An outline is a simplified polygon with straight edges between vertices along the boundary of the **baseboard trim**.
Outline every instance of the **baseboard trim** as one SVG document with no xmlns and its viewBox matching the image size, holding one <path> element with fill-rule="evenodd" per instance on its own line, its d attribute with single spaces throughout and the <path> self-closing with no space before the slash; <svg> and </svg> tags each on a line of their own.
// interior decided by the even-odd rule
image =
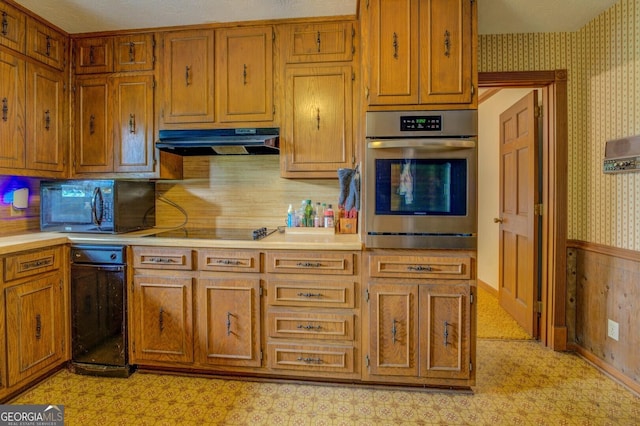
<svg viewBox="0 0 640 426">
<path fill-rule="evenodd" d="M 483 281 L 478 279 L 477 282 L 478 287 L 481 288 L 496 297 L 498 297 L 498 290 L 487 283 Z"/>
<path fill-rule="evenodd" d="M 582 357 L 592 364 L 601 371 L 628 388 L 637 395 L 640 396 L 640 383 L 633 380 L 612 366 L 596 356 L 586 349 L 578 345 L 574 344 L 569 348 L 572 349 Z"/>
</svg>

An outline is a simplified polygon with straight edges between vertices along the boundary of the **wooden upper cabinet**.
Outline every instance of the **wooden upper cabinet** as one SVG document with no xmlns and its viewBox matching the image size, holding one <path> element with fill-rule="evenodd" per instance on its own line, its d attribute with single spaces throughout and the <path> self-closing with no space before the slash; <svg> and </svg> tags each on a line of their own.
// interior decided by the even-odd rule
<svg viewBox="0 0 640 426">
<path fill-rule="evenodd" d="M 0 4 L 0 45 L 4 46 L 22 53 L 24 53 L 25 45 L 25 28 L 26 16 L 21 12 L 12 6 L 3 1 Z"/>
<path fill-rule="evenodd" d="M 155 41 L 153 34 L 134 34 L 136 35 L 120 36 L 114 38 L 114 72 L 135 71 L 142 71 L 153 70 L 155 61 L 154 51 Z"/>
<path fill-rule="evenodd" d="M 27 31 L 26 54 L 35 59 L 48 65 L 63 71 L 66 64 L 66 56 L 67 36 L 30 17 L 27 17 Z"/>
<path fill-rule="evenodd" d="M 306 65 L 291 65 L 286 68 L 285 107 L 285 129 L 282 136 L 284 140 L 284 151 L 281 155 L 281 176 L 286 177 L 301 177 L 303 172 L 305 177 L 315 177 L 330 178 L 337 177 L 337 168 L 351 167 L 353 163 L 353 71 L 351 65 L 310 66 Z"/>
<path fill-rule="evenodd" d="M 25 96 L 25 62 L 13 55 L 0 51 L 0 167 L 9 168 L 23 168 L 25 164 Z"/>
<path fill-rule="evenodd" d="M 200 123 L 209 124 L 214 122 L 214 30 L 188 30 L 163 33 L 163 78 L 162 110 L 160 116 L 160 126 L 187 123 Z"/>
<path fill-rule="evenodd" d="M 114 161 L 113 172 L 152 172 L 154 168 L 153 151 L 154 118 L 153 113 L 153 76 L 149 75 L 141 76 L 124 76 L 111 79 L 112 104 L 111 108 L 114 122 L 113 155 Z"/>
<path fill-rule="evenodd" d="M 283 46 L 285 53 L 285 61 L 289 63 L 343 61 L 352 61 L 355 49 L 354 44 L 355 31 L 352 22 L 339 22 L 335 23 L 303 24 L 295 24 L 285 25 L 283 33 L 284 37 Z"/>
<path fill-rule="evenodd" d="M 257 121 L 273 121 L 273 27 L 259 27 L 224 29 L 218 30 L 216 34 L 216 63 L 218 83 L 217 90 L 219 121 L 224 122 Z"/>
<path fill-rule="evenodd" d="M 423 0 L 420 6 L 420 63 L 420 102 L 432 104 L 467 103 L 472 103 L 472 45 L 472 2 L 468 0 Z"/>
<path fill-rule="evenodd" d="M 113 72 L 113 39 L 104 37 L 97 38 L 82 38 L 74 40 L 74 48 L 73 46 L 75 65 L 75 74 L 102 73 Z"/>
<path fill-rule="evenodd" d="M 368 105 L 472 104 L 473 100 L 474 68 L 473 61 L 475 5 L 471 0 L 399 0 L 395 1 L 371 0 L 363 24 L 370 40 L 366 54 L 369 58 L 367 93 Z"/>
<path fill-rule="evenodd" d="M 65 168 L 65 160 L 68 142 L 68 132 L 65 128 L 65 100 L 64 77 L 63 73 L 52 71 L 42 66 L 28 63 L 26 69 L 27 74 L 26 91 L 26 109 L 27 113 L 26 142 L 26 168 L 37 170 L 47 170 L 55 172 L 63 172 Z"/>
<path fill-rule="evenodd" d="M 76 85 L 75 137 L 74 154 L 74 173 L 99 172 L 111 172 L 113 163 L 112 136 L 112 118 L 109 112 L 109 93 L 108 81 L 106 77 L 88 79 L 78 79 Z"/>
</svg>

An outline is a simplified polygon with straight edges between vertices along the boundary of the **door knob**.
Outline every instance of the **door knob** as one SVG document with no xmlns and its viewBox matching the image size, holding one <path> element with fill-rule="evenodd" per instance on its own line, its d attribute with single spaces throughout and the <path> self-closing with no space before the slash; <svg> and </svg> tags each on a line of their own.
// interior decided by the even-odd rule
<svg viewBox="0 0 640 426">
<path fill-rule="evenodd" d="M 494 223 L 503 223 L 503 219 L 501 218 L 495 218 L 493 219 Z"/>
</svg>

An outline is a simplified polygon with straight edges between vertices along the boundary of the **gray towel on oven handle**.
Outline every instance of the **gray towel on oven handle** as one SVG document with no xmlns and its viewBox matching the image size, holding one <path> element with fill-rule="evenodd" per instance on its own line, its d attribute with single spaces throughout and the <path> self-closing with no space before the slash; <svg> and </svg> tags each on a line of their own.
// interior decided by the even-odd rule
<svg viewBox="0 0 640 426">
<path fill-rule="evenodd" d="M 338 202 L 338 206 L 343 206 L 346 211 L 348 211 L 354 208 L 359 211 L 360 197 L 360 174 L 357 166 L 355 169 L 342 168 L 338 169 L 338 173 L 340 188 L 340 194 Z"/>
</svg>

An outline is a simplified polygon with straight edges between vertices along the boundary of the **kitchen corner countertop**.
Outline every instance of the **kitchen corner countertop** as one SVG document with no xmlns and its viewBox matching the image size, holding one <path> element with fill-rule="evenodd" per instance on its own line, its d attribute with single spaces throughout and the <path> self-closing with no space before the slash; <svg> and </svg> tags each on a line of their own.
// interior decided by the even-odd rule
<svg viewBox="0 0 640 426">
<path fill-rule="evenodd" d="M 275 232 L 260 240 L 251 241 L 237 240 L 197 239 L 154 237 L 150 235 L 167 230 L 153 229 L 120 234 L 94 234 L 43 232 L 32 232 L 10 236 L 0 237 L 0 256 L 15 252 L 42 248 L 54 245 L 70 243 L 101 244 L 120 244 L 125 245 L 206 248 L 248 249 L 264 249 L 283 250 L 291 249 L 300 250 L 331 250 L 360 251 L 363 247 L 358 234 L 294 234 Z"/>
</svg>

